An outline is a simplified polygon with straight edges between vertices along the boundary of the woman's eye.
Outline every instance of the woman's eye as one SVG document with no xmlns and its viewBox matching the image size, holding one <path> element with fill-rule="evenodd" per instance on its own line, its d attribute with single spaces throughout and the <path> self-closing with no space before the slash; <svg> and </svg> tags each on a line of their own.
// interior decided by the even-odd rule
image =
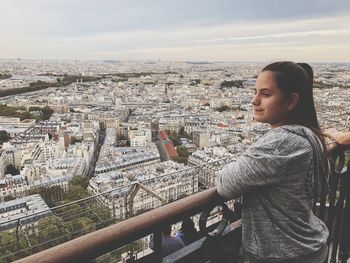
<svg viewBox="0 0 350 263">
<path fill-rule="evenodd" d="M 270 92 L 262 92 L 261 95 L 267 97 L 271 95 Z"/>
</svg>

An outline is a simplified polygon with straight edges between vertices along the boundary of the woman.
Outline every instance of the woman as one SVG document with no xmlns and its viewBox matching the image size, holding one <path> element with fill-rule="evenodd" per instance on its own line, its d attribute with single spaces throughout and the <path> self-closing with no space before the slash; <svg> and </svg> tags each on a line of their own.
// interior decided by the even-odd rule
<svg viewBox="0 0 350 263">
<path fill-rule="evenodd" d="M 327 187 L 326 179 L 328 172 L 328 163 L 326 159 L 324 139 L 320 130 L 315 109 L 312 90 L 313 82 L 313 70 L 308 64 L 288 62 L 275 62 L 265 67 L 260 73 L 256 82 L 255 95 L 252 101 L 255 121 L 271 124 L 272 129 L 263 136 L 253 145 L 236 161 L 225 166 L 218 177 L 217 184 L 217 191 L 223 198 L 232 199 L 243 195 L 242 226 L 242 238 L 245 257 L 250 263 L 261 262 L 293 262 L 318 263 L 326 261 L 328 230 L 324 223 L 313 214 L 312 210 L 314 202 Z"/>
<path fill-rule="evenodd" d="M 191 218 L 185 218 L 182 222 L 181 228 L 179 232 L 178 232 L 176 236 L 180 237 L 182 241 L 183 241 L 185 245 L 188 245 L 193 242 L 198 238 L 198 234 L 197 230 L 194 225 L 194 223 Z"/>
</svg>

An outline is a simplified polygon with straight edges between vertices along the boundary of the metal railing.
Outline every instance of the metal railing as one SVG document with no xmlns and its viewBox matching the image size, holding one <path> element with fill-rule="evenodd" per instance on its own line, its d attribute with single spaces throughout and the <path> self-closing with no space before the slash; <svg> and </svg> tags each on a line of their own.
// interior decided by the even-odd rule
<svg viewBox="0 0 350 263">
<path fill-rule="evenodd" d="M 158 233 L 161 227 L 181 221 L 185 217 L 191 216 L 204 210 L 209 206 L 213 206 L 221 202 L 220 198 L 217 194 L 215 189 L 209 189 L 185 198 L 136 216 L 116 224 L 72 240 L 67 242 L 17 261 L 19 262 L 88 262 L 93 259 L 140 238 L 154 233 Z"/>
<path fill-rule="evenodd" d="M 215 187 L 179 200 L 112 225 L 69 241 L 52 248 L 45 250 L 18 261 L 19 262 L 87 262 L 148 235 L 154 233 L 155 247 L 155 251 L 150 256 L 133 260 L 132 256 L 128 262 L 177 262 L 181 262 L 190 254 L 197 253 L 202 247 L 205 237 L 199 241 L 163 259 L 159 248 L 161 243 L 160 232 L 161 227 L 181 221 L 183 218 L 194 215 L 206 210 L 209 207 L 222 204 L 222 199 L 217 195 Z M 350 238 L 350 161 L 345 163 L 344 151 L 338 147 L 331 149 L 330 153 L 333 159 L 332 166 L 332 171 L 330 179 L 330 191 L 328 195 L 324 195 L 321 201 L 316 207 L 316 213 L 321 219 L 325 221 L 331 233 L 328 242 L 330 248 L 329 253 L 329 262 L 338 262 L 345 263 L 349 257 Z M 233 232 L 239 232 L 239 220 L 233 223 Z"/>
<path fill-rule="evenodd" d="M 116 188 L 79 200 L 43 210 L 30 212 L 25 215 L 13 219 L 2 218 L 0 222 L 0 262 L 9 262 L 41 251 L 110 225 L 121 221 L 148 210 L 153 209 L 162 205 L 195 193 L 199 192 L 198 181 L 204 167 L 213 162 L 210 162 L 200 166 L 189 167 L 153 178 Z M 224 164 L 224 160 L 213 161 L 219 162 Z"/>
</svg>

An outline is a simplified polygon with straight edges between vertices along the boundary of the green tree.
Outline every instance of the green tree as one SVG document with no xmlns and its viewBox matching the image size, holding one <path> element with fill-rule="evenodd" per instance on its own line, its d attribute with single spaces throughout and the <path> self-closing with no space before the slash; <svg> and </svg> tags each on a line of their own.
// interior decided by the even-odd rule
<svg viewBox="0 0 350 263">
<path fill-rule="evenodd" d="M 10 201 L 16 199 L 15 197 L 11 195 L 8 195 L 4 197 L 4 200 L 5 202 Z"/>
<path fill-rule="evenodd" d="M 243 82 L 242 80 L 225 80 L 221 82 L 220 87 L 221 89 L 227 87 L 233 87 L 242 88 L 244 87 Z"/>
<path fill-rule="evenodd" d="M 0 73 L 0 80 L 3 79 L 7 79 L 13 77 L 11 76 L 13 75 L 9 74 L 4 73 L 6 74 Z"/>
<path fill-rule="evenodd" d="M 74 185 L 70 184 L 69 187 L 68 191 L 64 194 L 64 201 L 67 202 L 71 202 L 82 199 L 89 196 L 89 195 L 86 189 L 79 185 Z"/>
<path fill-rule="evenodd" d="M 89 218 L 85 217 L 81 217 L 81 218 L 71 221 L 68 226 L 69 231 L 72 233 L 73 237 L 76 237 L 81 236 L 94 231 L 96 230 L 95 225 L 95 223 Z"/>
<path fill-rule="evenodd" d="M 70 239 L 70 234 L 65 227 L 60 219 L 56 216 L 49 216 L 51 217 L 44 218 L 39 220 L 38 225 L 38 232 L 33 241 L 34 244 L 39 245 L 40 250 L 43 250 L 53 246 L 55 246 L 66 241 Z"/>
<path fill-rule="evenodd" d="M 29 107 L 29 111 L 40 111 L 43 109 L 41 107 L 35 106 L 31 106 L 33 107 Z"/>
<path fill-rule="evenodd" d="M 90 209 L 88 215 L 89 218 L 93 220 L 96 224 L 97 229 L 99 229 L 110 225 L 113 223 L 113 219 L 111 213 L 111 211 L 97 203 L 96 204 L 90 205 Z"/>
<path fill-rule="evenodd" d="M 180 129 L 179 136 L 181 138 L 185 138 L 192 139 L 192 136 L 185 131 L 183 125 Z"/>
<path fill-rule="evenodd" d="M 178 146 L 176 149 L 180 157 L 184 157 L 186 158 L 190 155 L 188 151 L 185 147 L 181 146 Z"/>
<path fill-rule="evenodd" d="M 25 111 L 25 108 L 21 107 L 10 107 L 6 105 L 0 105 L 0 115 L 5 116 L 18 117 L 22 120 L 24 119 L 28 119 L 32 118 L 32 116 L 29 112 Z M 0 93 L 2 92 L 1 90 Z M 1 94 L 0 96 L 1 98 Z"/>
<path fill-rule="evenodd" d="M 29 248 L 29 246 L 25 238 L 23 231 L 19 230 L 18 233 L 18 240 L 16 235 L 16 231 L 1 231 L 0 234 L 0 253 L 2 260 L 1 262 L 11 262 L 18 259 L 22 257 L 28 256 L 30 254 L 30 250 L 19 253 L 18 252 L 19 250 L 23 250 L 27 248 Z"/>
<path fill-rule="evenodd" d="M 80 186 L 84 189 L 86 189 L 89 185 L 89 177 L 81 175 L 77 176 L 75 176 L 71 179 L 69 183 L 71 184 L 69 185 L 76 185 Z"/>
<path fill-rule="evenodd" d="M 221 112 L 226 111 L 230 109 L 227 105 L 224 105 L 220 107 L 215 109 L 217 111 Z"/>
<path fill-rule="evenodd" d="M 0 144 L 4 144 L 2 143 L 6 142 L 10 140 L 10 136 L 8 134 L 5 130 L 0 130 Z"/>
<path fill-rule="evenodd" d="M 33 115 L 26 111 L 27 112 L 24 112 L 20 113 L 20 118 L 21 120 L 28 119 L 32 119 L 33 117 Z"/>
<path fill-rule="evenodd" d="M 41 109 L 41 110 L 43 114 L 44 119 L 47 120 L 50 118 L 54 111 L 54 110 L 47 106 L 45 106 L 45 107 Z"/>
<path fill-rule="evenodd" d="M 55 214 L 61 218 L 64 222 L 67 222 L 72 220 L 78 216 L 81 212 L 81 208 L 79 204 L 75 203 L 71 204 L 66 204 L 66 205 L 56 209 L 55 212 Z M 66 203 L 68 203 L 67 201 Z"/>
<path fill-rule="evenodd" d="M 64 195 L 64 191 L 61 186 L 55 185 L 48 187 L 42 187 L 31 189 L 29 192 L 29 194 L 40 194 L 40 195 L 44 200 L 49 207 L 53 207 L 60 204 L 62 202 Z"/>
<path fill-rule="evenodd" d="M 15 168 L 14 165 L 10 164 L 8 165 L 7 165 L 5 173 L 8 174 L 14 175 L 18 175 L 20 172 L 19 173 L 18 169 Z"/>
<path fill-rule="evenodd" d="M 175 132 L 171 133 L 170 132 L 168 136 L 169 138 L 173 143 L 175 147 L 179 145 L 180 145 L 179 135 Z"/>
</svg>

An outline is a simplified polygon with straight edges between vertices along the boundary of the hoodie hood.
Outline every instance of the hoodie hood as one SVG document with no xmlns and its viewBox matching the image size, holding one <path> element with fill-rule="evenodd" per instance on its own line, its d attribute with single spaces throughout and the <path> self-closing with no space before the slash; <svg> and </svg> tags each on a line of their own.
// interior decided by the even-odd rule
<svg viewBox="0 0 350 263">
<path fill-rule="evenodd" d="M 306 127 L 297 125 L 287 125 L 282 128 L 290 132 L 294 133 L 307 139 L 311 146 L 313 150 L 314 177 L 313 179 L 314 183 L 313 196 L 315 201 L 319 201 L 323 193 L 328 193 L 329 189 L 328 184 L 328 178 L 327 169 L 328 161 L 324 152 L 322 144 L 318 136 L 310 129 Z"/>
</svg>

